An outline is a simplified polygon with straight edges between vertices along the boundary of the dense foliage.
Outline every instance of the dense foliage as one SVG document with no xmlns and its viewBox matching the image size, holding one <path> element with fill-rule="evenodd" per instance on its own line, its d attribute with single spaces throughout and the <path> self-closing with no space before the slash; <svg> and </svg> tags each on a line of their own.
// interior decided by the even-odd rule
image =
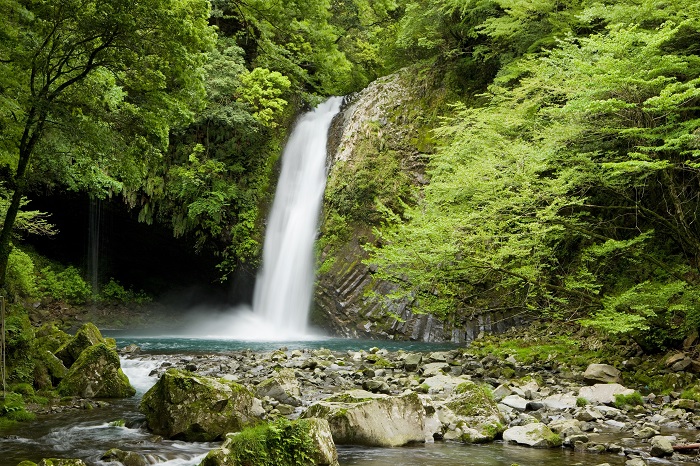
<svg viewBox="0 0 700 466">
<path fill-rule="evenodd" d="M 568 2 L 489 2 L 446 1 L 433 3 L 433 11 L 460 40 L 450 45 L 437 28 L 430 46 L 460 62 L 487 67 L 497 62 L 481 105 L 457 105 L 437 133 L 445 143 L 430 162 L 431 183 L 425 190 L 425 200 L 409 211 L 410 222 L 383 231 L 384 247 L 373 250 L 383 276 L 401 284 L 404 294 L 418 297 L 419 309 L 443 316 L 469 313 L 476 308 L 501 307 L 558 318 L 577 319 L 613 333 L 632 333 L 645 348 L 656 349 L 673 343 L 700 324 L 699 262 L 700 230 L 696 221 L 699 200 L 700 104 L 699 12 L 695 2 Z M 466 46 L 473 47 L 469 59 L 459 56 Z"/>
<path fill-rule="evenodd" d="M 378 266 L 378 276 L 401 285 L 395 299 L 414 301 L 416 310 L 452 319 L 486 307 L 581 321 L 614 333 L 632 334 L 648 349 L 665 347 L 700 325 L 700 231 L 696 220 L 700 193 L 697 158 L 700 153 L 700 7 L 694 1 L 493 0 L 300 0 L 288 2 L 264 0 L 149 0 L 135 4 L 118 0 L 99 2 L 0 0 L 0 182 L 0 279 L 14 297 L 62 292 L 58 272 L 35 266 L 30 255 L 10 249 L 21 233 L 54 234 L 43 213 L 24 210 L 34 190 L 88 192 L 97 197 L 119 196 L 135 209 L 141 221 L 167 223 L 175 235 L 193 235 L 198 246 L 219 253 L 224 277 L 240 266 L 256 268 L 278 153 L 298 111 L 330 95 L 354 92 L 374 79 L 408 65 L 431 69 L 454 103 L 434 133 L 415 136 L 441 142 L 428 164 L 429 184 L 417 197 L 393 148 L 365 146 L 353 179 L 331 180 L 334 235 L 340 235 L 347 220 L 379 228 L 371 261 Z M 126 290 L 108 284 L 110 300 Z M 435 108 L 434 102 L 421 102 L 418 107 Z"/>
</svg>

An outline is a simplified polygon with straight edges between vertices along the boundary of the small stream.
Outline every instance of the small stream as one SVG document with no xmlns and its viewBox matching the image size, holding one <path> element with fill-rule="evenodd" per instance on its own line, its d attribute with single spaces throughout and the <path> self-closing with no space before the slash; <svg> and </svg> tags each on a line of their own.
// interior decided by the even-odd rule
<svg viewBox="0 0 700 466">
<path fill-rule="evenodd" d="M 88 409 L 72 409 L 58 413 L 38 415 L 36 421 L 19 424 L 9 431 L 0 431 L 0 466 L 16 466 L 22 459 L 35 461 L 50 457 L 80 458 L 92 465 L 108 464 L 99 459 L 111 447 L 143 454 L 151 464 L 176 465 L 197 465 L 209 450 L 217 447 L 219 443 L 197 443 L 165 440 L 148 432 L 143 426 L 144 420 L 138 409 L 140 398 L 156 382 L 156 378 L 148 375 L 159 365 L 158 359 L 122 358 L 122 368 L 138 392 L 135 398 L 123 400 L 108 400 L 109 405 Z M 624 456 L 577 453 L 570 449 L 534 449 L 496 442 L 484 445 L 468 445 L 450 442 L 437 442 L 428 444 L 396 448 L 374 448 L 347 446 L 337 447 L 341 466 L 508 466 L 515 464 L 522 466 L 598 465 L 606 462 L 612 465 L 624 465 Z M 392 351 L 402 348 L 411 351 L 427 351 L 454 348 L 451 344 L 437 346 L 418 343 L 380 342 L 364 342 L 349 340 L 333 340 L 275 343 L 197 340 L 191 339 L 117 337 L 119 347 L 134 342 L 152 355 L 165 353 L 187 356 L 197 353 L 212 353 L 248 349 L 255 351 L 269 351 L 283 346 L 289 349 L 318 348 L 323 347 L 338 351 L 366 348 L 377 344 Z"/>
</svg>

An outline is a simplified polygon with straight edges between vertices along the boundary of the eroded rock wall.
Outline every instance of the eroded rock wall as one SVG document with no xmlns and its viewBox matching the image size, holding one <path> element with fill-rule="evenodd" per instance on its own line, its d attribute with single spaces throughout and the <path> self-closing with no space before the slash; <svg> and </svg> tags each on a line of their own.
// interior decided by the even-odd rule
<svg viewBox="0 0 700 466">
<path fill-rule="evenodd" d="M 417 312 L 417 303 L 409 299 L 396 301 L 383 298 L 396 291 L 396 285 L 376 278 L 372 266 L 363 262 L 369 257 L 362 245 L 378 242 L 374 232 L 383 225 L 383 216 L 387 209 L 400 218 L 403 208 L 419 200 L 422 188 L 428 181 L 424 168 L 435 146 L 431 130 L 439 123 L 439 116 L 451 101 L 439 71 L 411 67 L 376 81 L 359 93 L 348 98 L 344 108 L 333 123 L 329 139 L 329 172 L 319 244 L 319 271 L 312 320 L 316 323 L 342 336 L 366 338 L 392 338 L 405 340 L 465 342 L 474 339 L 481 331 L 502 331 L 518 322 L 507 313 L 477 313 L 448 322 Z"/>
</svg>

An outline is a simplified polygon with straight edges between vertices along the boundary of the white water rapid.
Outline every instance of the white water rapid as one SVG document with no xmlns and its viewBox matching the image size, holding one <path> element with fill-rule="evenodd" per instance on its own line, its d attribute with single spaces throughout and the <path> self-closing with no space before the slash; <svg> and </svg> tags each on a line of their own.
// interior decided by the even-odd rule
<svg viewBox="0 0 700 466">
<path fill-rule="evenodd" d="M 320 211 L 326 182 L 326 151 L 328 131 L 333 118 L 339 111 L 342 101 L 342 97 L 333 97 L 299 119 L 287 143 L 282 156 L 282 168 L 266 229 L 262 270 L 256 282 L 253 304 L 253 313 L 272 328 L 276 335 L 284 339 L 306 335 L 308 315 L 311 304 L 315 275 L 314 243 L 316 238 Z"/>
</svg>

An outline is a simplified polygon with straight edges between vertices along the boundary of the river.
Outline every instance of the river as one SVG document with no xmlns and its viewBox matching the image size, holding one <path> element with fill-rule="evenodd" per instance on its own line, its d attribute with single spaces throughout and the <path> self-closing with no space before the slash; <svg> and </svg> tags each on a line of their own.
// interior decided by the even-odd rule
<svg viewBox="0 0 700 466">
<path fill-rule="evenodd" d="M 175 465 L 197 465 L 208 451 L 216 447 L 218 443 L 194 443 L 164 440 L 149 433 L 143 426 L 143 417 L 137 409 L 141 397 L 157 380 L 148 374 L 159 364 L 151 358 L 138 357 L 122 359 L 122 366 L 137 391 L 135 398 L 124 400 L 108 400 L 109 405 L 90 409 L 73 409 L 59 413 L 39 415 L 35 421 L 19 424 L 9 431 L 0 432 L 0 466 L 16 466 L 22 459 L 36 461 L 46 457 L 81 458 L 89 464 L 107 464 L 99 460 L 103 453 L 114 447 L 143 454 L 152 464 Z M 625 460 L 623 456 L 576 453 L 571 449 L 561 448 L 549 450 L 533 449 L 496 442 L 484 445 L 468 445 L 450 442 L 437 442 L 400 448 L 375 448 L 344 446 L 338 448 L 340 465 L 379 466 L 470 466 L 511 466 L 597 465 L 606 462 L 612 465 L 623 465 Z M 200 339 L 131 337 L 115 335 L 120 348 L 131 343 L 139 345 L 145 353 L 187 357 L 197 353 L 225 353 L 238 350 L 268 351 L 282 347 L 289 349 L 315 349 L 323 347 L 338 351 L 366 349 L 378 345 L 391 351 L 403 348 L 409 351 L 431 351 L 454 348 L 453 345 L 436 345 L 408 342 L 386 342 L 334 339 L 291 342 L 260 342 Z"/>
</svg>

